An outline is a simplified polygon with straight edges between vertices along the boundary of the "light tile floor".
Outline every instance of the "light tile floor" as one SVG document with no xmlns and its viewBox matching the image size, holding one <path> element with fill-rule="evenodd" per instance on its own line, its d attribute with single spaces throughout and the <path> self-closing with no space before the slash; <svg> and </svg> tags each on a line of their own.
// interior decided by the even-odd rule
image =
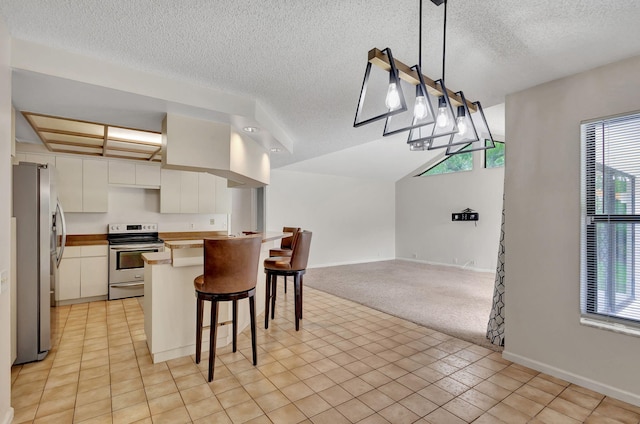
<svg viewBox="0 0 640 424">
<path fill-rule="evenodd" d="M 239 352 L 232 353 L 230 347 L 219 348 L 213 383 L 206 383 L 207 355 L 198 366 L 191 356 L 152 365 L 145 341 L 143 312 L 137 299 L 98 302 L 56 308 L 59 330 L 56 334 L 57 344 L 44 361 L 12 367 L 12 397 L 16 423 L 28 422 L 41 423 L 299 423 L 468 423 L 639 423 L 639 408 L 504 360 L 499 353 L 468 343 L 352 302 L 305 287 L 304 318 L 300 332 L 294 331 L 292 294 L 284 295 L 280 286 L 275 321 L 264 331 L 264 315 L 258 316 L 258 367 L 251 364 L 251 348 L 248 329 L 239 335 Z"/>
</svg>

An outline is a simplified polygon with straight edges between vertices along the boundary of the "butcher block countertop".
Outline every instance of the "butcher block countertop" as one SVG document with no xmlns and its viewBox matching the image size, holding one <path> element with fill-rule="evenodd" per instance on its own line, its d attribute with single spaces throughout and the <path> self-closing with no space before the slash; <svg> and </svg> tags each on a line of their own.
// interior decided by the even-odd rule
<svg viewBox="0 0 640 424">
<path fill-rule="evenodd" d="M 67 235 L 66 242 L 66 246 L 81 246 L 104 245 L 109 245 L 105 234 L 84 234 L 80 235 Z"/>
<path fill-rule="evenodd" d="M 221 239 L 236 238 L 235 236 L 221 235 L 217 235 L 215 236 L 205 237 L 198 239 L 191 239 L 169 240 L 162 238 L 165 242 L 165 246 L 171 249 L 178 249 L 199 248 L 203 247 L 203 238 L 212 239 Z M 280 239 L 291 235 L 291 233 L 273 232 L 268 232 L 264 233 L 259 233 L 240 236 L 238 237 L 261 237 L 263 243 Z"/>
<path fill-rule="evenodd" d="M 169 264 L 175 266 L 183 266 L 201 264 L 203 263 L 203 253 L 202 251 L 204 238 L 211 239 L 222 239 L 235 238 L 237 237 L 225 235 L 216 235 L 199 239 L 177 240 L 165 240 L 165 245 L 166 249 L 164 252 L 144 253 L 142 256 L 146 264 L 153 265 Z M 262 243 L 278 240 L 291 235 L 291 233 L 275 232 L 267 232 L 265 233 L 248 234 L 240 237 L 261 237 Z"/>
<path fill-rule="evenodd" d="M 104 245 L 108 245 L 107 234 L 68 234 L 66 240 L 66 246 L 81 246 Z M 163 240 L 201 240 L 205 238 L 213 237 L 222 235 L 226 236 L 226 231 L 205 231 L 203 232 L 163 232 L 159 233 L 159 237 Z"/>
</svg>

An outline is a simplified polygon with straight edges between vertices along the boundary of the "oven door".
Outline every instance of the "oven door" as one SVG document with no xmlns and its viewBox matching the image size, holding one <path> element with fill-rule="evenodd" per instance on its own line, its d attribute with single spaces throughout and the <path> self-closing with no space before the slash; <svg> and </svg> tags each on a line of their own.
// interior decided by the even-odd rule
<svg viewBox="0 0 640 424">
<path fill-rule="evenodd" d="M 138 245 L 114 245 L 110 246 L 109 267 L 109 283 L 124 283 L 144 280 L 144 261 L 141 255 L 145 253 L 159 252 L 163 250 L 163 246 L 156 244 L 142 244 Z"/>
</svg>

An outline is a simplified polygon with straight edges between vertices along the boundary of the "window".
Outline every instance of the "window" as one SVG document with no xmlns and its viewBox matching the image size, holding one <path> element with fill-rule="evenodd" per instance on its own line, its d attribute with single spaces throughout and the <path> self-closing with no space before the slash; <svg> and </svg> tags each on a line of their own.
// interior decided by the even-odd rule
<svg viewBox="0 0 640 424">
<path fill-rule="evenodd" d="M 424 176 L 444 174 L 465 171 L 469 171 L 473 169 L 473 152 L 466 153 L 460 153 L 447 156 L 417 176 Z M 461 149 L 462 150 L 472 145 L 470 144 Z"/>
<path fill-rule="evenodd" d="M 505 161 L 505 142 L 494 141 L 494 148 L 484 150 L 484 168 L 493 168 L 504 167 Z M 489 145 L 490 141 L 485 141 L 485 146 Z"/>
<path fill-rule="evenodd" d="M 640 193 L 640 113 L 626 116 L 615 117 L 582 124 L 581 131 L 583 150 L 581 268 L 581 310 L 583 322 L 607 327 L 615 323 L 620 330 L 640 334 L 640 295 L 636 289 L 636 282 L 640 276 L 640 206 L 636 200 Z"/>
</svg>

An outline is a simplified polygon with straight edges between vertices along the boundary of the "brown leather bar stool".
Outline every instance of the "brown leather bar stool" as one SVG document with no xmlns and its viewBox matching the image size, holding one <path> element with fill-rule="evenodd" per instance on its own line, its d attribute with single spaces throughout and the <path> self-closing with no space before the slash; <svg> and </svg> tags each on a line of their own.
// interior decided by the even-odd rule
<svg viewBox="0 0 640 424">
<path fill-rule="evenodd" d="M 293 246 L 295 242 L 296 236 L 301 229 L 298 227 L 283 227 L 283 233 L 292 233 L 292 235 L 288 237 L 284 237 L 281 241 L 280 248 L 270 249 L 269 254 L 270 257 L 290 257 L 292 253 Z M 284 292 L 287 293 L 287 276 L 284 276 Z"/>
<path fill-rule="evenodd" d="M 244 237 L 224 239 L 204 239 L 204 274 L 197 277 L 194 281 L 197 300 L 196 323 L 196 363 L 200 363 L 203 323 L 203 315 L 204 301 L 211 301 L 211 318 L 209 350 L 208 382 L 212 382 L 215 357 L 216 341 L 218 322 L 218 301 L 231 301 L 233 310 L 232 326 L 233 336 L 233 352 L 237 351 L 237 300 L 249 298 L 252 350 L 254 367 L 257 363 L 255 316 L 255 301 L 256 283 L 261 243 L 261 236 Z"/>
<path fill-rule="evenodd" d="M 300 231 L 298 233 L 291 257 L 272 257 L 265 259 L 264 266 L 266 277 L 265 321 L 265 328 L 268 328 L 270 303 L 271 303 L 271 319 L 274 319 L 275 313 L 276 288 L 277 276 L 294 276 L 295 322 L 295 327 L 297 332 L 299 329 L 299 320 L 302 319 L 302 309 L 303 275 L 305 274 L 309 255 L 312 232 L 308 231 Z"/>
</svg>

